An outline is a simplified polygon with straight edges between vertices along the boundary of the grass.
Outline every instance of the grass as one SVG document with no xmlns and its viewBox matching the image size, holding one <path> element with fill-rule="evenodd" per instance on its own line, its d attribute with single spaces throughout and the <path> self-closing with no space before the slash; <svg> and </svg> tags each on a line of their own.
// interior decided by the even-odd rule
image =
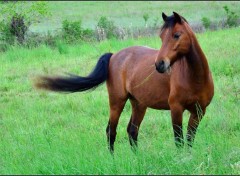
<svg viewBox="0 0 240 176">
<path fill-rule="evenodd" d="M 31 26 L 31 30 L 37 32 L 45 32 L 60 29 L 62 21 L 66 19 L 71 20 L 77 20 L 82 19 L 82 23 L 83 27 L 91 28 L 94 29 L 98 21 L 101 16 L 106 16 L 115 22 L 117 26 L 126 27 L 144 27 L 145 23 L 143 18 L 143 14 L 147 13 L 149 15 L 149 19 L 147 22 L 148 25 L 153 25 L 155 19 L 159 19 L 157 23 L 161 25 L 162 22 L 161 17 L 162 12 L 164 12 L 168 15 L 171 15 L 174 10 L 186 18 L 191 23 L 201 22 L 201 18 L 204 17 L 210 18 L 209 19 L 214 22 L 218 22 L 222 20 L 222 19 L 226 19 L 226 15 L 223 6 L 226 5 L 234 12 L 240 12 L 240 2 L 234 1 L 191 1 L 181 1 L 122 1 L 115 1 L 111 2 L 103 1 L 95 1 L 67 2 L 61 1 L 63 2 L 49 2 L 49 6 L 52 16 L 48 19 L 43 20 L 38 24 Z M 89 11 L 93 12 L 95 13 L 89 13 Z"/>
<path fill-rule="evenodd" d="M 115 157 L 113 158 L 108 151 L 105 132 L 109 115 L 107 90 L 105 84 L 93 91 L 84 93 L 62 94 L 34 90 L 30 80 L 39 74 L 60 74 L 67 72 L 83 75 L 87 75 L 95 65 L 99 56 L 106 52 L 116 52 L 126 47 L 136 45 L 145 45 L 156 48 L 160 48 L 161 44 L 159 37 L 132 39 L 122 41 L 114 40 L 109 40 L 98 43 L 75 45 L 64 45 L 66 52 L 62 52 L 44 45 L 33 49 L 28 49 L 15 46 L 0 55 L 0 75 L 1 79 L 0 90 L 0 135 L 1 139 L 0 148 L 0 174 L 240 174 L 240 145 L 239 141 L 240 135 L 239 109 L 240 73 L 240 43 L 239 28 L 200 33 L 197 37 L 208 59 L 209 64 L 212 71 L 215 85 L 215 95 L 199 127 L 193 148 L 189 151 L 187 148 L 179 149 L 175 147 L 169 111 L 160 111 L 148 109 L 141 127 L 139 137 L 139 149 L 136 155 L 131 151 L 127 137 L 126 128 L 130 117 L 131 109 L 129 101 L 125 107 L 119 122 L 117 139 L 115 145 Z M 189 113 L 184 111 L 184 134 L 186 134 L 186 127 Z"/>
</svg>

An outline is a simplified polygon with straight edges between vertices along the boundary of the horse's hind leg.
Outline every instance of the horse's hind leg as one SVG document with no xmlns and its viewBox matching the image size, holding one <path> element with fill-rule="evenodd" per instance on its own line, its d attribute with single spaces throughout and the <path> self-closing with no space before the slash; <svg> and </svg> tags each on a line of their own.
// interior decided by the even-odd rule
<svg viewBox="0 0 240 176">
<path fill-rule="evenodd" d="M 108 124 L 106 130 L 108 145 L 110 151 L 113 152 L 114 150 L 114 144 L 117 132 L 116 131 L 116 130 L 118 123 L 119 118 L 126 102 L 125 98 L 124 100 L 120 99 L 116 99 L 116 101 L 111 98 L 110 99 L 110 116 Z"/>
<path fill-rule="evenodd" d="M 130 144 L 132 147 L 136 147 L 137 145 L 137 141 L 139 128 L 142 121 L 144 117 L 146 111 L 146 107 L 141 105 L 135 100 L 131 100 L 132 108 L 132 113 L 131 118 L 128 125 L 127 130 L 129 136 L 129 140 Z"/>
</svg>

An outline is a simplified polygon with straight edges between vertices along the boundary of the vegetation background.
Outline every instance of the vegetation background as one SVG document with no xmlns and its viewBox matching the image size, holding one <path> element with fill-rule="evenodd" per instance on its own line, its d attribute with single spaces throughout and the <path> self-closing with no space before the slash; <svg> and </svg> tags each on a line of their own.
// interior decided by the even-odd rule
<svg viewBox="0 0 240 176">
<path fill-rule="evenodd" d="M 1 15 L 0 20 L 0 94 L 0 174 L 240 174 L 240 124 L 239 120 L 240 90 L 240 30 L 239 25 L 240 3 L 236 1 L 183 2 L 179 1 L 137 2 L 93 2 L 56 2 L 19 2 L 1 1 L 0 6 Z M 215 95 L 199 127 L 192 150 L 186 148 L 176 149 L 174 142 L 169 111 L 160 111 L 149 109 L 146 114 L 141 127 L 139 137 L 139 148 L 136 154 L 131 151 L 126 131 L 131 112 L 130 105 L 128 101 L 119 121 L 114 158 L 108 152 L 105 131 L 109 115 L 107 90 L 105 85 L 100 86 L 96 90 L 83 93 L 63 94 L 35 90 L 32 86 L 32 80 L 37 75 L 46 74 L 50 75 L 63 74 L 67 72 L 84 76 L 90 72 L 101 55 L 106 52 L 116 52 L 129 46 L 142 45 L 160 49 L 161 41 L 158 35 L 159 29 L 162 24 L 161 12 L 171 15 L 172 11 L 176 11 L 187 19 L 194 30 L 201 46 L 208 59 L 209 65 L 212 72 L 215 86 Z M 189 114 L 186 110 L 184 114 L 184 132 L 185 134 Z"/>
</svg>

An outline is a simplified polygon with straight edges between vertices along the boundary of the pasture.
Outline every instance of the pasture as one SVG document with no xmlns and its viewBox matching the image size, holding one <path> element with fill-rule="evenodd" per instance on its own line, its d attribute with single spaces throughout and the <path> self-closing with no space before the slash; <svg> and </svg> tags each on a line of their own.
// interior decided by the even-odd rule
<svg viewBox="0 0 240 176">
<path fill-rule="evenodd" d="M 239 27 L 229 29 L 210 31 L 197 35 L 198 40 L 207 58 L 213 77 L 215 88 L 215 94 L 202 121 L 199 126 L 193 148 L 189 150 L 186 146 L 182 150 L 175 147 L 170 115 L 170 111 L 160 111 L 148 109 L 140 129 L 138 150 L 136 154 L 131 151 L 126 130 L 131 112 L 130 102 L 126 104 L 118 125 L 114 158 L 108 151 L 105 131 L 109 117 L 108 96 L 105 83 L 93 91 L 81 93 L 63 94 L 35 90 L 32 86 L 32 81 L 36 75 L 43 74 L 50 75 L 72 73 L 84 76 L 91 71 L 102 54 L 108 52 L 116 52 L 124 48 L 135 45 L 143 45 L 158 49 L 161 45 L 160 37 L 141 37 L 134 39 L 118 40 L 114 39 L 97 42 L 74 45 L 63 45 L 64 52 L 60 52 L 59 48 L 52 48 L 46 45 L 30 49 L 19 46 L 13 46 L 5 52 L 0 53 L 0 135 L 1 139 L 0 148 L 0 174 L 240 174 L 240 124 L 239 120 L 240 90 L 240 42 Z M 185 137 L 189 113 L 185 111 L 183 128 Z M 182 15 L 191 21 L 197 20 L 186 12 Z M 166 6 L 167 2 L 163 2 L 168 9 L 166 13 L 170 14 L 171 5 Z M 183 6 L 179 5 L 178 9 L 180 14 Z M 56 7 L 61 6 L 62 2 L 56 3 Z M 221 2 L 208 2 L 215 5 Z M 184 2 L 176 2 L 180 5 Z M 85 2 L 90 4 L 94 2 Z M 144 8 L 143 4 L 140 9 Z"/>
<path fill-rule="evenodd" d="M 32 25 L 31 28 L 32 31 L 40 32 L 44 32 L 58 30 L 61 28 L 61 22 L 66 19 L 71 20 L 82 20 L 83 27 L 91 28 L 93 29 L 95 28 L 100 17 L 104 16 L 108 17 L 115 22 L 117 26 L 124 27 L 144 27 L 145 23 L 144 24 L 143 14 L 148 14 L 149 18 L 147 22 L 148 25 L 153 25 L 154 21 L 161 25 L 162 24 L 161 13 L 164 12 L 169 16 L 174 10 L 180 14 L 187 17 L 190 24 L 201 23 L 201 17 L 207 17 L 213 22 L 218 22 L 223 19 L 225 19 L 225 12 L 222 6 L 227 5 L 232 11 L 239 12 L 239 1 L 196 1 L 192 2 L 176 1 L 140 1 L 136 2 L 132 1 L 114 1 L 110 3 L 102 1 L 100 2 L 97 1 L 75 2 L 68 3 L 68 2 L 61 1 L 57 2 L 49 2 L 49 8 L 52 14 L 52 16 L 47 19 L 42 21 L 38 24 Z"/>
</svg>

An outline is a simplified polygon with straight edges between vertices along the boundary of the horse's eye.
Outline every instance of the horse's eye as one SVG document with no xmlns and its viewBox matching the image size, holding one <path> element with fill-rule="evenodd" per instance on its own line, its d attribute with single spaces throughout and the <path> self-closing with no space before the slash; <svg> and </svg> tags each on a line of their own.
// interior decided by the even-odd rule
<svg viewBox="0 0 240 176">
<path fill-rule="evenodd" d="M 173 38 L 177 40 L 177 38 L 178 40 L 181 34 L 179 33 L 175 33 L 173 37 Z"/>
</svg>

